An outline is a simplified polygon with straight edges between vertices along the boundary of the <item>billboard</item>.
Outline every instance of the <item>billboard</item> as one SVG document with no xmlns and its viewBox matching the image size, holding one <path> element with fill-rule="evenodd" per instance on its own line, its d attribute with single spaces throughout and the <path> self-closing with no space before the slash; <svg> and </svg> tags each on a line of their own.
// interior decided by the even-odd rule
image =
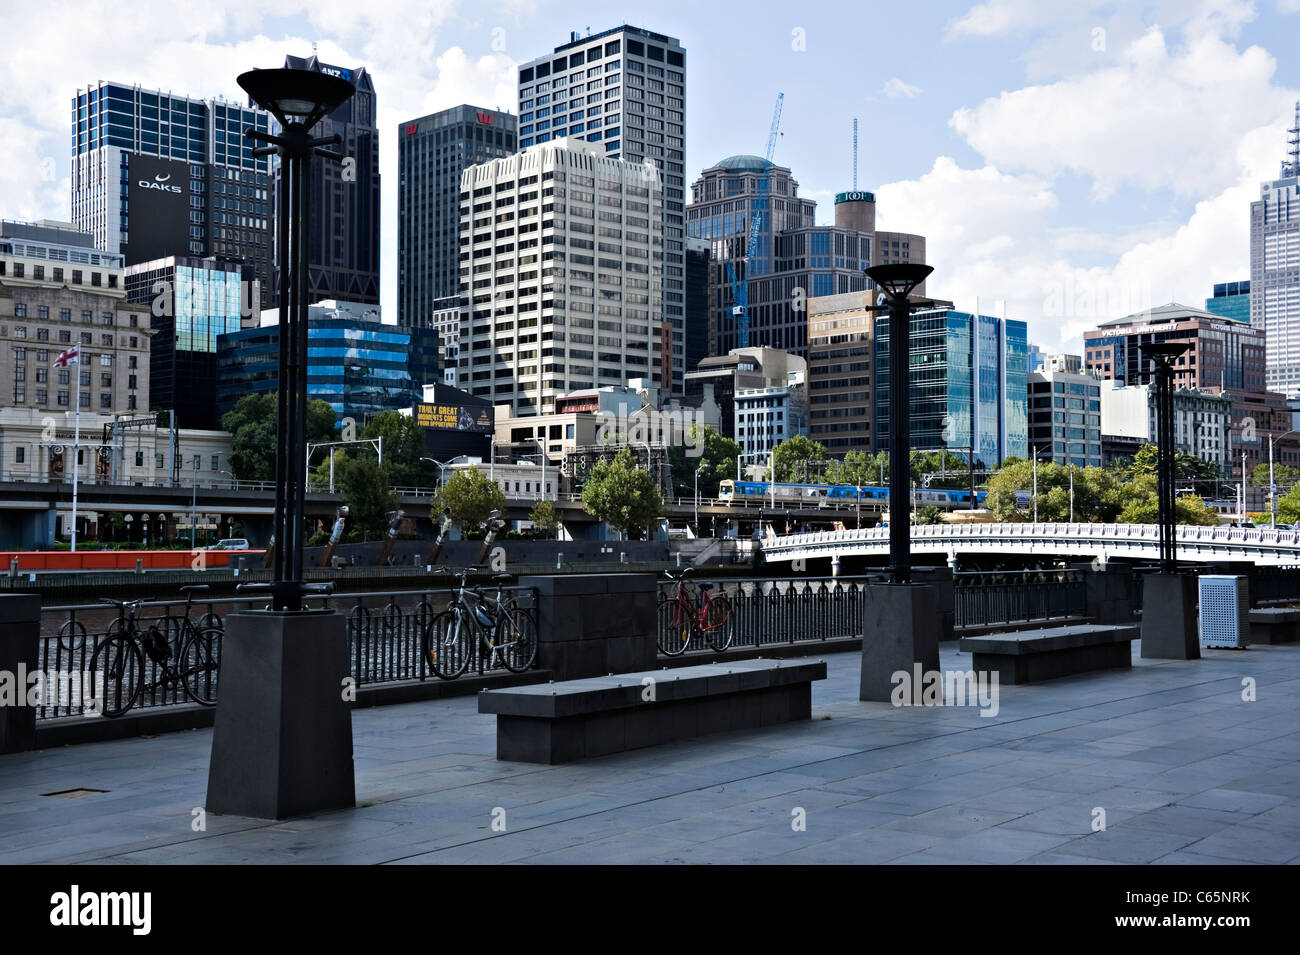
<svg viewBox="0 0 1300 955">
<path fill-rule="evenodd" d="M 482 433 L 492 433 L 494 429 L 493 409 L 489 406 L 471 406 L 452 404 L 417 403 L 414 408 L 414 416 L 417 424 L 426 429 L 450 431 L 466 431 Z"/>
<path fill-rule="evenodd" d="M 127 209 L 128 215 L 127 242 L 121 247 L 127 265 L 150 261 L 168 256 L 189 254 L 190 166 L 184 162 L 128 153 Z"/>
</svg>

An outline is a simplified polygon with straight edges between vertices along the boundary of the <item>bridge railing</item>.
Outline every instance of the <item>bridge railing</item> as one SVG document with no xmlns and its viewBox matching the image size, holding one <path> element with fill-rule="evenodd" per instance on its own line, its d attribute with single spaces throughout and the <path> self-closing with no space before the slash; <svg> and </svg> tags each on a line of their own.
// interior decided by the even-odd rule
<svg viewBox="0 0 1300 955">
<path fill-rule="evenodd" d="M 954 629 L 972 629 L 1083 617 L 1086 613 L 1086 587 L 1083 570 L 1052 570 L 1043 571 L 958 572 L 953 574 Z"/>
</svg>

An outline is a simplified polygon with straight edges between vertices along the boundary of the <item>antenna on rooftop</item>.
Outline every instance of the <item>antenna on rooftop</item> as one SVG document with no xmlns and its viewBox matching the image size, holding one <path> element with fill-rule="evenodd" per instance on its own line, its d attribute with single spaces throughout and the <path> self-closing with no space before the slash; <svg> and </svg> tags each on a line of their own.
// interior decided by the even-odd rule
<svg viewBox="0 0 1300 955">
<path fill-rule="evenodd" d="M 858 118 L 854 116 L 853 123 L 852 160 L 852 187 L 855 192 L 858 190 Z"/>
<path fill-rule="evenodd" d="M 1295 117 L 1294 124 L 1289 130 L 1288 148 L 1289 161 L 1283 161 L 1282 177 L 1293 176 L 1300 176 L 1300 101 L 1297 101 L 1295 108 Z"/>
</svg>

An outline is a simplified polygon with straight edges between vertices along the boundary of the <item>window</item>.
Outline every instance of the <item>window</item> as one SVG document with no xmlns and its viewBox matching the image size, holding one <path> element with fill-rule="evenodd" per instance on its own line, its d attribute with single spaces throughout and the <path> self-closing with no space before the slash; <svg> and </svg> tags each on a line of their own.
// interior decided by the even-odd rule
<svg viewBox="0 0 1300 955">
<path fill-rule="evenodd" d="M 25 447 L 16 447 L 15 454 L 15 462 L 20 464 L 25 463 Z"/>
<path fill-rule="evenodd" d="M 20 303 L 16 302 L 14 305 L 14 316 L 20 318 L 27 317 L 27 307 L 25 303 Z"/>
<path fill-rule="evenodd" d="M 100 409 L 112 409 L 112 393 L 104 392 L 100 394 Z"/>
<path fill-rule="evenodd" d="M 135 465 L 138 469 L 144 467 L 144 451 L 135 451 Z"/>
</svg>

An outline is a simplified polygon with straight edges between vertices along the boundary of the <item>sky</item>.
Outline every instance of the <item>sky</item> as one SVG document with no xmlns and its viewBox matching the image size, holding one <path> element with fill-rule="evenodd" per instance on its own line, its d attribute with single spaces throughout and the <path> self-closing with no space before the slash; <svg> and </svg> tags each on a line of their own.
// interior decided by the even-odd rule
<svg viewBox="0 0 1300 955">
<path fill-rule="evenodd" d="M 1020 0 L 881 2 L 622 3 L 539 0 L 230 0 L 179 6 L 172 0 L 51 0 L 6 11 L 11 43 L 0 66 L 0 217 L 70 219 L 68 146 L 71 97 L 100 79 L 243 101 L 234 77 L 249 68 L 282 66 L 284 54 L 309 55 L 314 41 L 324 62 L 369 70 L 378 96 L 382 185 L 381 304 L 390 323 L 396 312 L 396 139 L 399 122 L 462 103 L 517 110 L 515 66 L 567 42 L 571 31 L 596 33 L 625 22 L 679 38 L 687 50 L 687 182 L 724 156 L 764 152 L 777 93 L 785 95 L 775 161 L 792 169 L 802 195 L 818 201 L 818 223 L 833 222 L 833 195 L 853 186 L 852 122 L 859 118 L 858 187 L 876 192 L 879 228 L 928 236 L 929 295 L 1029 322 L 1030 340 L 1050 351 L 1079 350 L 1082 332 L 1099 322 L 1173 301 L 1200 307 L 1215 283 L 1249 278 L 1249 205 L 1263 181 L 1277 176 L 1300 91 L 1300 0 L 1112 0 Z"/>
</svg>

